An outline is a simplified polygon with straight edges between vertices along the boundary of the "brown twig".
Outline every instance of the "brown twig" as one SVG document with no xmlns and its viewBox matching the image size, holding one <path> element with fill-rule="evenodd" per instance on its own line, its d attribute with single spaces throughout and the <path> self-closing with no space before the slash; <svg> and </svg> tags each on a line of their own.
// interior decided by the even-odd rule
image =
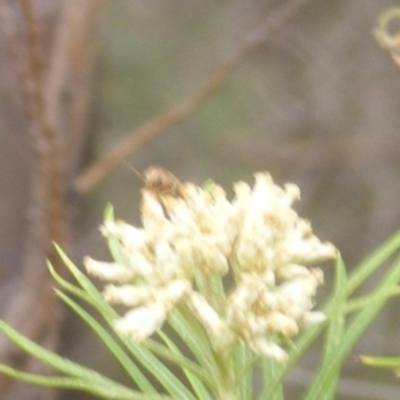
<svg viewBox="0 0 400 400">
<path fill-rule="evenodd" d="M 45 82 L 44 78 L 45 70 L 45 62 L 40 35 L 39 23 L 33 9 L 32 0 L 20 0 L 21 12 L 25 22 L 28 54 L 29 75 L 26 84 L 30 90 L 31 119 L 30 128 L 32 139 L 32 144 L 36 157 L 36 169 L 34 177 L 34 198 L 32 202 L 33 207 L 32 214 L 33 219 L 32 224 L 35 229 L 38 241 L 44 243 L 47 248 L 46 257 L 54 253 L 50 248 L 52 240 L 64 244 L 66 228 L 63 195 L 63 178 L 61 161 L 60 136 L 48 120 L 48 107 L 45 96 Z"/>
<path fill-rule="evenodd" d="M 270 35 L 276 31 L 299 11 L 300 7 L 308 0 L 292 0 L 267 16 L 258 27 L 249 34 L 234 56 L 214 68 L 195 92 L 180 104 L 151 120 L 140 127 L 132 134 L 113 148 L 110 152 L 83 171 L 75 182 L 75 187 L 78 192 L 85 193 L 90 191 L 113 169 L 148 142 L 188 117 L 195 111 L 217 90 L 237 67 L 267 40 Z"/>
<path fill-rule="evenodd" d="M 25 257 L 23 268 L 19 281 L 18 295 L 9 300 L 3 317 L 23 334 L 40 343 L 46 341 L 51 330 L 51 321 L 48 316 L 55 313 L 58 302 L 52 291 L 48 289 L 49 281 L 44 262 L 46 258 L 53 260 L 55 267 L 59 263 L 52 246 L 52 240 L 64 245 L 66 226 L 62 186 L 62 177 L 59 159 L 59 147 L 56 133 L 47 120 L 46 104 L 43 90 L 44 86 L 45 61 L 39 27 L 39 21 L 37 17 L 31 0 L 19 0 L 19 6 L 23 21 L 26 72 L 23 77 L 24 92 L 26 96 L 27 107 L 30 115 L 29 128 L 31 143 L 35 157 L 35 169 L 33 175 L 33 189 L 30 214 L 31 218 L 29 227 Z M 0 350 L 2 361 L 14 365 L 24 366 L 28 356 L 15 350 L 2 340 L 0 344 Z M 0 392 L 5 394 L 5 388 L 11 383 L 6 379 L 2 379 Z M 45 302 L 40 302 L 45 298 Z"/>
<path fill-rule="evenodd" d="M 65 106 L 65 88 L 76 87 L 76 80 L 80 83 L 89 77 L 94 55 L 92 44 L 94 36 L 92 31 L 89 39 L 89 29 L 96 27 L 92 22 L 98 19 L 103 1 L 95 0 L 87 0 L 83 2 L 64 2 L 60 22 L 57 27 L 57 37 L 51 58 L 53 62 L 47 63 L 43 51 L 38 19 L 34 9 L 32 0 L 19 0 L 18 4 L 23 20 L 24 36 L 9 24 L 6 31 L 8 43 L 14 56 L 18 56 L 16 62 L 24 67 L 16 69 L 22 83 L 30 119 L 29 124 L 31 143 L 34 150 L 34 167 L 29 229 L 26 248 L 24 252 L 25 258 L 16 293 L 8 302 L 2 317 L 15 328 L 38 343 L 48 343 L 51 337 L 54 346 L 59 336 L 60 323 L 52 317 L 58 314 L 58 301 L 49 283 L 50 278 L 45 265 L 45 258 L 49 259 L 57 270 L 62 268 L 61 264 L 54 251 L 53 240 L 63 247 L 67 246 L 67 231 L 70 224 L 70 215 L 65 205 L 66 170 L 73 170 L 76 166 L 71 166 L 71 161 L 65 153 L 73 146 L 77 148 L 76 140 L 82 132 L 74 131 L 70 136 L 62 126 L 60 119 L 68 120 L 72 129 L 84 126 L 83 122 L 88 96 L 86 92 L 91 87 L 84 81 L 79 90 L 72 91 L 72 100 L 76 100 L 79 105 L 79 116 L 71 115 L 77 108 Z M 9 365 L 22 367 L 26 361 L 26 356 L 18 351 L 0 336 L 0 359 Z M 10 382 L 0 377 L 0 393 L 5 396 L 5 389 Z M 83 44 L 90 45 L 89 56 L 79 57 L 78 49 L 85 51 Z M 11 21 L 10 15 L 3 12 L 3 20 Z M 2 7 L 2 11 L 12 11 L 9 7 Z M 62 54 L 62 65 L 57 61 Z M 74 156 L 72 164 L 77 161 Z"/>
<path fill-rule="evenodd" d="M 73 175 L 78 169 L 79 161 L 86 131 L 87 112 L 89 107 L 92 84 L 93 66 L 97 48 L 95 44 L 97 37 L 98 27 L 103 8 L 106 4 L 106 0 L 86 0 L 82 2 L 65 1 L 61 10 L 61 17 L 55 35 L 54 43 L 49 64 L 49 72 L 46 77 L 45 96 L 47 105 L 48 119 L 60 136 L 62 152 L 67 159 L 63 160 L 68 174 Z"/>
</svg>

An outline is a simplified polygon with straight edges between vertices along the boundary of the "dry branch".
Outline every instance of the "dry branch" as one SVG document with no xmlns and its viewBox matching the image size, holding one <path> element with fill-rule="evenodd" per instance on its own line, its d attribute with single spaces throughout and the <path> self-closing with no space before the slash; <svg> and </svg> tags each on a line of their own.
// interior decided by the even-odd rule
<svg viewBox="0 0 400 400">
<path fill-rule="evenodd" d="M 97 22 L 105 4 L 104 0 L 70 0 L 63 2 L 49 63 L 43 48 L 40 26 L 41 21 L 36 15 L 35 3 L 30 0 L 20 0 L 7 6 L 2 2 L 1 15 L 6 22 L 10 22 L 10 10 L 15 12 L 17 7 L 23 19 L 23 26 L 18 30 L 7 24 L 6 37 L 12 53 L 21 67 L 16 69 L 23 86 L 24 99 L 30 118 L 28 126 L 34 158 L 34 164 L 29 226 L 24 254 L 25 260 L 14 295 L 6 305 L 2 317 L 15 328 L 35 341 L 55 349 L 59 341 L 60 318 L 59 303 L 51 287 L 50 279 L 44 260 L 49 259 L 56 268 L 62 268 L 51 242 L 55 241 L 63 247 L 68 247 L 68 233 L 72 221 L 65 198 L 72 172 L 77 170 L 78 155 L 83 142 L 85 122 L 88 106 L 91 73 L 93 66 Z M 23 367 L 28 359 L 0 336 L 0 360 L 14 367 Z M 3 377 L 0 381 L 0 392 L 6 399 L 6 387 L 11 383 Z M 72 101 L 66 104 L 65 99 L 66 91 Z M 12 397 L 12 387 L 7 393 Z M 30 393 L 26 399 L 33 400 Z M 73 150 L 74 155 L 66 155 Z"/>
<path fill-rule="evenodd" d="M 286 3 L 277 10 L 271 13 L 263 20 L 259 26 L 248 35 L 234 56 L 214 68 L 209 75 L 195 92 L 180 104 L 144 124 L 120 143 L 115 146 L 111 151 L 102 158 L 88 167 L 78 178 L 75 182 L 75 187 L 78 192 L 83 193 L 91 191 L 110 171 L 116 167 L 128 157 L 141 148 L 148 142 L 164 132 L 187 118 L 199 108 L 226 80 L 233 71 L 246 59 L 251 55 L 274 33 L 278 30 L 290 19 L 294 17 L 301 7 L 308 0 L 293 0 Z"/>
</svg>

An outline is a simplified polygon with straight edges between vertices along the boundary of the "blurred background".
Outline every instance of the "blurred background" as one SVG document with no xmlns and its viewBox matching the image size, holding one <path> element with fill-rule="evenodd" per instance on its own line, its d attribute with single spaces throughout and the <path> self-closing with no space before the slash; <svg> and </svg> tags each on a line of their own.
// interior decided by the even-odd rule
<svg viewBox="0 0 400 400">
<path fill-rule="evenodd" d="M 272 32 L 223 79 L 219 88 L 201 105 L 179 123 L 170 127 L 125 159 L 140 172 L 152 164 L 169 170 L 180 179 L 201 183 L 210 177 L 229 190 L 235 180 L 252 181 L 255 171 L 269 170 L 277 183 L 294 182 L 301 188 L 302 200 L 296 205 L 300 215 L 310 220 L 318 237 L 333 242 L 340 250 L 349 270 L 398 229 L 400 222 L 400 69 L 372 35 L 379 15 L 396 1 L 337 0 L 333 2 L 308 0 L 285 22 Z M 97 257 L 107 257 L 104 243 L 98 231 L 105 205 L 108 201 L 114 205 L 117 216 L 135 224 L 139 223 L 139 191 L 142 183 L 126 163 L 121 163 L 90 191 L 78 194 L 73 184 L 79 173 L 106 154 L 143 124 L 155 118 L 191 96 L 214 68 L 233 57 L 269 15 L 290 1 L 274 0 L 234 1 L 133 0 L 99 1 L 69 1 L 71 8 L 81 3 L 91 4 L 91 24 L 83 24 L 89 31 L 77 38 L 82 41 L 71 68 L 81 72 L 65 80 L 65 87 L 77 87 L 72 94 L 64 90 L 57 98 L 64 115 L 60 130 L 69 138 L 72 154 L 65 153 L 67 169 L 64 192 L 69 228 L 68 248 L 78 264 L 85 253 Z M 0 33 L 0 185 L 0 311 L 7 309 L 7 304 L 18 289 L 19 277 L 25 269 L 27 230 L 36 220 L 29 211 L 33 201 L 31 191 L 35 160 L 30 130 L 32 117 L 25 109 L 18 58 L 26 49 L 17 46 L 24 38 L 23 1 L 2 1 L 1 8 L 3 29 Z M 350 359 L 344 367 L 336 398 L 345 400 L 398 398 L 400 383 L 390 371 L 369 370 Z M 390 356 L 400 355 L 399 300 L 392 299 L 353 352 Z M 112 375 L 119 373 L 87 330 L 71 316 L 67 316 L 61 334 L 62 349 L 70 357 Z M 67 9 L 62 0 L 37 0 L 30 2 L 38 19 L 43 43 L 43 59 L 62 60 L 55 50 L 57 35 Z M 318 354 L 314 350 L 287 379 L 287 399 L 299 398 L 318 365 Z M 331 288 L 332 266 L 326 265 L 326 286 L 321 292 L 321 299 Z M 7 400 L 30 390 L 20 386 L 9 390 Z M 65 393 L 62 399 L 90 399 L 87 395 Z M 80 98 L 83 102 L 78 109 L 74 108 Z"/>
</svg>

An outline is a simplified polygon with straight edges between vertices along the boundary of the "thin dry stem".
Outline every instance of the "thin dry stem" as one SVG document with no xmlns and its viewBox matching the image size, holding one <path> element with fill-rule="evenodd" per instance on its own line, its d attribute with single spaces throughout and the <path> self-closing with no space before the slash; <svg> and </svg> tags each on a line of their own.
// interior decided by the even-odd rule
<svg viewBox="0 0 400 400">
<path fill-rule="evenodd" d="M 46 77 L 45 94 L 47 109 L 48 119 L 59 133 L 64 160 L 63 161 L 71 175 L 77 170 L 82 147 L 85 139 L 87 114 L 90 102 L 90 97 L 92 85 L 93 65 L 96 54 L 96 48 L 95 44 L 102 10 L 106 4 L 106 0 L 86 0 L 82 2 L 78 0 L 65 1 L 61 10 L 61 18 L 55 34 L 54 45 L 49 64 L 49 71 Z"/>
<path fill-rule="evenodd" d="M 276 11 L 269 14 L 256 29 L 251 32 L 233 57 L 214 68 L 195 92 L 180 104 L 144 124 L 120 143 L 115 146 L 108 154 L 88 167 L 78 178 L 75 182 L 75 187 L 78 192 L 83 193 L 91 191 L 110 171 L 116 167 L 128 157 L 141 148 L 148 142 L 190 116 L 222 85 L 233 71 L 246 59 L 254 53 L 269 37 L 298 12 L 300 8 L 308 0 L 294 0 L 286 3 Z"/>
</svg>

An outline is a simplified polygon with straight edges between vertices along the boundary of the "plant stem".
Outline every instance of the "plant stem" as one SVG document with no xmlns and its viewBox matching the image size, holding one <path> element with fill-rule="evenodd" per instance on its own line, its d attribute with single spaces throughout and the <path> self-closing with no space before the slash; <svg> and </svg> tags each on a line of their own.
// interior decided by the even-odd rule
<svg viewBox="0 0 400 400">
<path fill-rule="evenodd" d="M 221 350 L 217 355 L 219 361 L 220 371 L 220 377 L 221 381 L 218 389 L 217 398 L 221 400 L 238 400 L 240 399 L 238 387 L 237 383 L 237 378 L 232 356 L 233 352 L 232 351 L 226 352 Z"/>
</svg>

